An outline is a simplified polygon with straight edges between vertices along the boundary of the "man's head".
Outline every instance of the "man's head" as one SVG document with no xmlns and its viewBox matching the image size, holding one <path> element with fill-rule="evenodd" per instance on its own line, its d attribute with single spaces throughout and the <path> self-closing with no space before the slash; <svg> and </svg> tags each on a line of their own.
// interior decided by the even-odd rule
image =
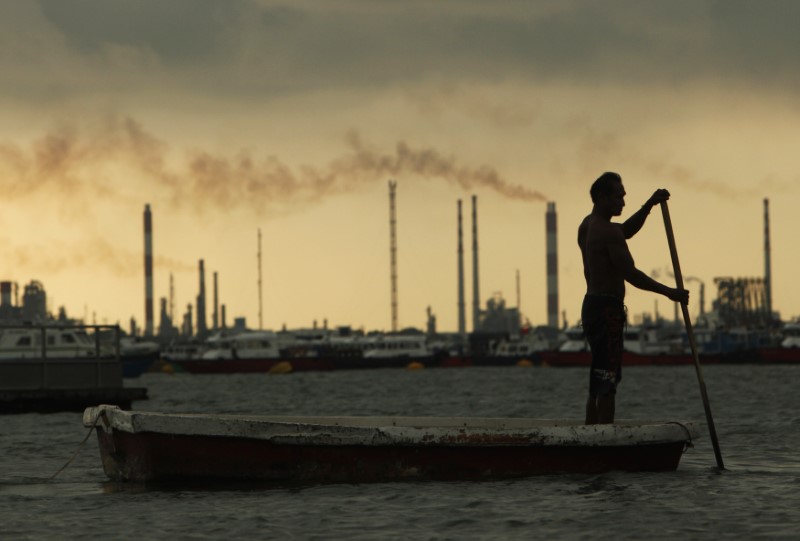
<svg viewBox="0 0 800 541">
<path fill-rule="evenodd" d="M 625 191 L 623 186 L 621 177 L 618 173 L 610 172 L 605 172 L 595 180 L 590 189 L 590 195 L 592 200 L 595 205 L 600 205 L 607 207 L 608 211 L 612 216 L 616 216 L 620 215 L 624 206 L 624 201 Z"/>
</svg>

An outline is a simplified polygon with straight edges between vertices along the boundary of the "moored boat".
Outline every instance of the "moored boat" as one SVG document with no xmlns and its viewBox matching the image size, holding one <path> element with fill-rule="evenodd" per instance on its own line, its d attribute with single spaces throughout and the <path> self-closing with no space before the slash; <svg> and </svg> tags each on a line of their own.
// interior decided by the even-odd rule
<svg viewBox="0 0 800 541">
<path fill-rule="evenodd" d="M 411 336 L 389 335 L 358 337 L 344 337 L 328 336 L 298 340 L 270 331 L 246 331 L 231 334 L 221 333 L 214 335 L 203 343 L 202 350 L 191 356 L 173 355 L 172 350 L 165 350 L 163 357 L 178 370 L 196 374 L 219 373 L 282 373 L 302 371 L 322 371 L 344 369 L 404 368 L 410 365 L 431 367 L 456 366 L 464 365 L 463 357 L 454 357 L 442 352 L 434 352 L 427 347 L 424 336 Z"/>
<path fill-rule="evenodd" d="M 758 350 L 759 357 L 762 362 L 771 364 L 792 363 L 800 363 L 800 322 L 794 321 L 783 325 L 780 331 L 781 337 L 780 344 L 770 347 L 762 348 Z"/>
<path fill-rule="evenodd" d="M 414 480 L 480 480 L 566 472 L 596 473 L 614 470 L 635 471 L 675 471 L 686 447 L 698 436 L 692 423 L 624 421 L 605 425 L 585 425 L 578 421 L 565 421 L 512 418 L 414 417 L 314 417 L 183 414 L 125 411 L 113 406 L 102 405 L 85 409 L 83 424 L 96 430 L 104 472 L 111 479 L 121 481 L 199 481 L 232 480 L 298 482 L 360 482 Z"/>
<path fill-rule="evenodd" d="M 476 364 L 490 366 L 512 365 L 531 366 L 539 361 L 539 356 L 541 352 L 550 350 L 550 342 L 541 333 L 529 331 L 521 335 L 501 339 L 491 345 L 489 355 L 478 359 Z"/>
<path fill-rule="evenodd" d="M 109 357 L 113 356 L 114 352 L 89 336 L 85 329 L 78 326 L 71 326 L 19 324 L 0 327 L 0 359 L 22 360 L 27 359 L 57 358 L 71 359 L 88 358 L 105 356 Z"/>
<path fill-rule="evenodd" d="M 329 370 L 333 368 L 328 359 L 315 356 L 307 357 L 288 357 L 283 354 L 280 347 L 277 334 L 271 331 L 247 331 L 232 333 L 221 332 L 212 336 L 188 355 L 181 355 L 170 350 L 164 356 L 177 370 L 197 374 L 250 373 L 289 372 L 299 370 Z"/>
<path fill-rule="evenodd" d="M 118 351 L 111 353 L 99 340 L 98 332 L 107 328 L 119 333 L 117 326 L 49 325 L 0 325 L 0 413 L 10 413 L 80 411 L 100 401 L 129 408 L 133 401 L 147 398 L 146 388 L 127 387 L 123 385 L 123 368 Z M 87 330 L 93 330 L 94 340 L 89 337 Z"/>
<path fill-rule="evenodd" d="M 786 349 L 796 349 L 800 348 L 800 321 L 793 321 L 795 322 L 786 323 L 781 329 L 782 340 L 780 346 Z"/>
</svg>

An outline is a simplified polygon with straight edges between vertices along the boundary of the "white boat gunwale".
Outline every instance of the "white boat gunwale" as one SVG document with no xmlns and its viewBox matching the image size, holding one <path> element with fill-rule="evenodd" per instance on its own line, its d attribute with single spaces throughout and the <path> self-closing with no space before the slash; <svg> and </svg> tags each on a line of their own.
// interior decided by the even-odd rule
<svg viewBox="0 0 800 541">
<path fill-rule="evenodd" d="M 525 418 L 401 417 L 340 416 L 336 417 L 159 413 L 122 410 L 115 406 L 101 405 L 85 409 L 83 420 L 84 426 L 101 428 L 107 432 L 117 431 L 130 434 L 153 433 L 189 436 L 239 438 L 268 441 L 275 444 L 387 446 L 396 445 L 440 446 L 445 445 L 480 446 L 610 447 L 684 442 L 688 446 L 699 436 L 694 422 L 660 421 L 619 421 L 614 424 L 586 425 L 579 421 L 546 420 Z"/>
</svg>

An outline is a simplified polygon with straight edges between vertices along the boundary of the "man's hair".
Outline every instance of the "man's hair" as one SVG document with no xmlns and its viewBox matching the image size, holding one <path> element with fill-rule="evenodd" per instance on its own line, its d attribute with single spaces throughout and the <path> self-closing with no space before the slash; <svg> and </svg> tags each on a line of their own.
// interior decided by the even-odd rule
<svg viewBox="0 0 800 541">
<path fill-rule="evenodd" d="M 590 189 L 590 195 L 593 202 L 596 202 L 599 197 L 612 194 L 616 184 L 622 182 L 621 176 L 617 173 L 613 172 L 605 172 L 595 180 Z"/>
</svg>

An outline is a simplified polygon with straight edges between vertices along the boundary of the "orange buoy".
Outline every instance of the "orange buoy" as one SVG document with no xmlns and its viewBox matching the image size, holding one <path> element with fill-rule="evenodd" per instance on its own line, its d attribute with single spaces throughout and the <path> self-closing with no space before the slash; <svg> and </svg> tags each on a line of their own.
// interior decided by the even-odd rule
<svg viewBox="0 0 800 541">
<path fill-rule="evenodd" d="M 292 372 L 293 368 L 290 362 L 286 361 L 280 361 L 271 367 L 269 371 L 270 374 L 287 374 Z"/>
</svg>

